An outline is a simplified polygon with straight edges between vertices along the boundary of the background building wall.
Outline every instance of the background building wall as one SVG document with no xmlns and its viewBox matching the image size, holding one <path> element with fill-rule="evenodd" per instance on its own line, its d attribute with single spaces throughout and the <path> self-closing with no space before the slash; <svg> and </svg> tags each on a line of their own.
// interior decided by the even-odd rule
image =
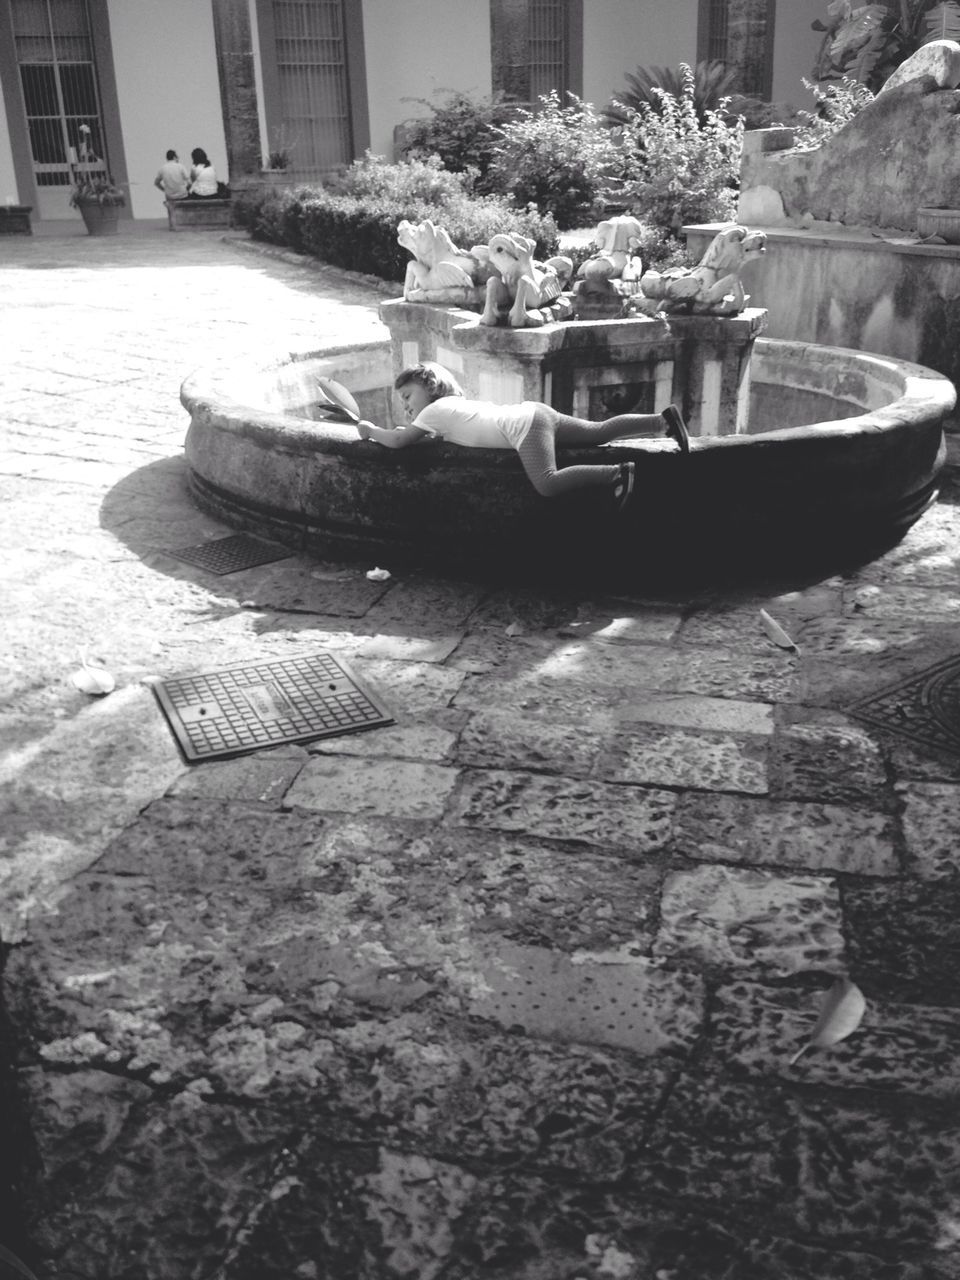
<svg viewBox="0 0 960 1280">
<path fill-rule="evenodd" d="M 376 154 L 392 156 L 394 127 L 406 119 L 430 114 L 428 108 L 407 98 L 425 99 L 439 105 L 448 90 L 464 91 L 476 100 L 491 95 L 490 28 L 489 4 L 484 0 L 422 0 L 401 7 L 410 17 L 405 21 L 398 21 L 401 9 L 396 0 L 362 0 L 366 57 L 371 150 Z"/>
<path fill-rule="evenodd" d="M 222 180 L 227 178 L 227 161 L 211 6 L 194 0 L 166 0 L 159 6 L 152 0 L 109 0 L 109 18 L 124 148 L 130 184 L 131 210 L 135 218 L 165 217 L 161 194 L 152 184 L 167 149 L 174 148 L 188 168 L 190 150 L 201 146 L 207 153 Z"/>
<path fill-rule="evenodd" d="M 25 203 L 19 192 L 14 168 L 12 152 L 9 139 L 9 131 L 5 107 L 2 94 L 0 94 L 0 203 Z"/>
<path fill-rule="evenodd" d="M 634 72 L 638 66 L 661 65 L 675 67 L 682 61 L 696 63 L 698 0 L 673 0 L 668 4 L 634 0 L 583 0 L 583 98 L 602 110 L 612 97 L 626 89 L 625 74 Z"/>
<path fill-rule="evenodd" d="M 782 0 L 776 7 L 772 102 L 787 102 L 804 109 L 812 109 L 813 99 L 803 86 L 801 77 L 812 78 L 813 67 L 823 34 L 811 30 L 811 24 L 815 19 L 826 20 L 826 3 L 821 0 Z"/>
</svg>

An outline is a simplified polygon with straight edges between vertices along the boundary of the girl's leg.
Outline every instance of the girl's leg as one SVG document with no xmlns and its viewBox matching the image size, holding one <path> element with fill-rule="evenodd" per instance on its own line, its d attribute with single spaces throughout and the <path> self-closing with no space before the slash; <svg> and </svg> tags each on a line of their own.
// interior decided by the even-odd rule
<svg viewBox="0 0 960 1280">
<path fill-rule="evenodd" d="M 659 414 L 629 414 L 619 415 L 600 422 L 595 422 L 559 414 L 555 436 L 556 444 L 562 447 L 571 447 L 596 445 L 631 436 L 648 435 L 663 436 L 665 427 L 665 419 Z"/>
<path fill-rule="evenodd" d="M 522 465 L 537 492 L 546 497 L 559 496 L 584 487 L 607 486 L 613 488 L 621 482 L 621 465 L 575 465 L 558 470 L 556 462 L 556 443 L 569 443 L 559 440 L 558 421 L 576 422 L 576 419 L 564 419 L 547 405 L 537 407 L 531 426 L 517 450 Z M 599 438 L 591 437 L 592 442 L 601 443 Z M 599 427 L 606 424 L 584 424 Z M 584 440 L 570 443 L 588 443 Z"/>
</svg>

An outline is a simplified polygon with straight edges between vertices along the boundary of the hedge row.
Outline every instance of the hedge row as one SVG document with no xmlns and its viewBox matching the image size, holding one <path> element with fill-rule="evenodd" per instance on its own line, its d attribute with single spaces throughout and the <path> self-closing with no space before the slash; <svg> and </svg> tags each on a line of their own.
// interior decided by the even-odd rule
<svg viewBox="0 0 960 1280">
<path fill-rule="evenodd" d="M 330 193 L 320 188 L 304 186 L 291 188 L 250 189 L 235 196 L 233 211 L 235 224 L 248 231 L 252 238 L 291 248 L 336 266 L 402 283 L 411 254 L 397 243 L 397 226 L 404 218 L 416 224 L 428 218 L 448 232 L 455 244 L 465 249 L 487 243 L 493 234 L 512 231 L 536 240 L 535 257 L 542 259 L 558 253 L 557 227 L 552 217 L 539 214 L 535 209 L 520 209 L 497 197 L 474 198 L 461 194 L 440 204 L 379 199 L 375 201 Z"/>
</svg>

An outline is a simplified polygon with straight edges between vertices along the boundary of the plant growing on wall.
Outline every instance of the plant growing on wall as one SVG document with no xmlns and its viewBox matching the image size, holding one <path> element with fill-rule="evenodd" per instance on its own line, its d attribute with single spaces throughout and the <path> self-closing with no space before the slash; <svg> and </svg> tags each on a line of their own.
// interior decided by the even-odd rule
<svg viewBox="0 0 960 1280">
<path fill-rule="evenodd" d="M 882 3 L 856 4 L 849 0 L 832 0 L 828 7 L 829 22 L 814 21 L 813 29 L 824 33 L 813 76 L 817 81 L 832 80 L 849 74 L 876 92 L 896 68 L 924 44 L 937 39 L 960 40 L 960 2 L 956 0 L 886 0 Z"/>
</svg>

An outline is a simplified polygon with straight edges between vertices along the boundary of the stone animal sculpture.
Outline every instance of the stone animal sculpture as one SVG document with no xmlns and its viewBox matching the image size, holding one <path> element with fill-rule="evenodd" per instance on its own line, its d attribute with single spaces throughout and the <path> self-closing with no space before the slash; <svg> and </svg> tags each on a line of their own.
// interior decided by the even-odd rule
<svg viewBox="0 0 960 1280">
<path fill-rule="evenodd" d="M 583 263 L 577 273 L 579 278 L 609 280 L 617 279 L 632 280 L 639 279 L 641 272 L 641 261 L 636 254 L 644 226 L 635 218 L 628 215 L 620 215 L 599 223 L 596 230 L 595 244 L 597 252 Z"/>
<path fill-rule="evenodd" d="M 647 271 L 641 276 L 640 285 L 643 297 L 634 299 L 631 305 L 635 311 L 650 315 L 660 312 L 674 312 L 695 314 L 735 315 L 743 310 L 748 299 L 739 277 L 745 265 L 765 252 L 765 234 L 736 224 L 728 224 L 717 233 L 697 266 L 692 268 L 672 268 L 662 273 Z"/>
<path fill-rule="evenodd" d="M 412 254 L 413 258 L 407 265 L 402 297 L 408 301 L 443 301 L 435 296 L 436 291 L 471 289 L 478 287 L 490 273 L 482 261 L 473 251 L 467 252 L 456 247 L 447 231 L 428 220 L 415 224 L 403 219 L 397 226 L 398 243 Z M 458 294 L 455 300 L 464 301 Z"/>
<path fill-rule="evenodd" d="M 572 275 L 573 265 L 571 258 L 558 256 L 541 263 L 533 260 L 535 241 L 522 235 L 509 233 L 494 235 L 486 248 L 485 258 L 497 273 L 487 280 L 485 302 L 480 322 L 484 325 L 496 326 L 504 314 L 511 328 L 540 327 L 548 321 L 566 319 L 572 315 L 572 305 L 569 298 L 563 296 L 563 288 Z"/>
</svg>

